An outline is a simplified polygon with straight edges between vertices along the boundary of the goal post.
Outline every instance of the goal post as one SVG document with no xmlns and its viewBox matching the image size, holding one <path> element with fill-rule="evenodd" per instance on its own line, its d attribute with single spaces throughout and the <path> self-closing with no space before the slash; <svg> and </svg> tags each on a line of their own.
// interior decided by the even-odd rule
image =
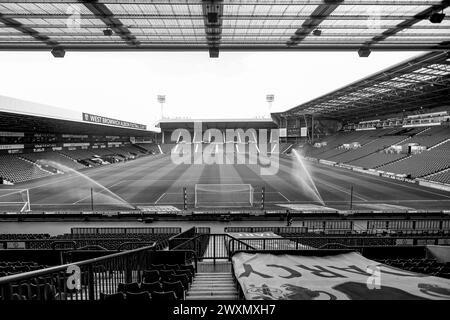
<svg viewBox="0 0 450 320">
<path fill-rule="evenodd" d="M 20 212 L 22 213 L 31 211 L 31 206 L 29 193 L 29 189 L 0 189 L 0 211 L 5 211 Z"/>
<path fill-rule="evenodd" d="M 195 184 L 195 207 L 252 207 L 254 200 L 254 189 L 251 184 Z"/>
</svg>

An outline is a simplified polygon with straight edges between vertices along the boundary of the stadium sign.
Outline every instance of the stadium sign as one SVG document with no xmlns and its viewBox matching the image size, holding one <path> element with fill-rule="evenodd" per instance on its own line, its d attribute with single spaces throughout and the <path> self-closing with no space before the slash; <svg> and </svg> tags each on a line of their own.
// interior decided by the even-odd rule
<svg viewBox="0 0 450 320">
<path fill-rule="evenodd" d="M 99 124 L 128 128 L 134 129 L 145 130 L 147 129 L 146 125 L 139 124 L 126 121 L 119 120 L 105 117 L 101 116 L 94 115 L 87 113 L 83 113 L 83 121 L 88 122 Z"/>
<path fill-rule="evenodd" d="M 22 144 L 15 144 L 13 145 L 0 145 L 0 150 L 6 150 L 19 149 L 23 149 L 24 147 L 24 145 Z"/>
</svg>

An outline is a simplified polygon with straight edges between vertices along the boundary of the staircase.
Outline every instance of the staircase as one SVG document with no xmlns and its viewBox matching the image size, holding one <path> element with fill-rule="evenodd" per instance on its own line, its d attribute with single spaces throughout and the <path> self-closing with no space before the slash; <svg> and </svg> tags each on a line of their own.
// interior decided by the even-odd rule
<svg viewBox="0 0 450 320">
<path fill-rule="evenodd" d="M 230 272 L 223 273 L 213 272 L 201 272 L 196 274 L 192 284 L 186 295 L 186 300 L 238 300 L 238 294 L 235 282 Z"/>
</svg>

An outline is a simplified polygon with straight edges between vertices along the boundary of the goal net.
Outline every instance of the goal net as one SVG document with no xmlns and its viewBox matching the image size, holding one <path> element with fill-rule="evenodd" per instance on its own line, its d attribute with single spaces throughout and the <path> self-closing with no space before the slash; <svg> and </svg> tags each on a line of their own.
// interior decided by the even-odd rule
<svg viewBox="0 0 450 320">
<path fill-rule="evenodd" d="M 253 200 L 254 188 L 249 184 L 195 184 L 195 207 L 253 207 Z"/>
<path fill-rule="evenodd" d="M 29 190 L 27 189 L 0 189 L 0 212 L 27 212 L 31 211 L 30 203 Z"/>
</svg>

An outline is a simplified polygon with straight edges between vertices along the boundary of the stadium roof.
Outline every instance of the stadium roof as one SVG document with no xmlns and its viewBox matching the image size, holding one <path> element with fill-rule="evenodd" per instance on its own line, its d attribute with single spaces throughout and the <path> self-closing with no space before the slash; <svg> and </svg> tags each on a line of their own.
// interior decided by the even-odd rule
<svg viewBox="0 0 450 320">
<path fill-rule="evenodd" d="M 98 124 L 59 119 L 32 115 L 19 114 L 0 111 L 0 131 L 15 132 L 49 133 L 62 134 L 84 134 L 106 136 L 104 135 L 119 136 L 129 136 L 144 137 L 154 136 L 156 132 L 116 127 Z"/>
<path fill-rule="evenodd" d="M 146 126 L 84 113 L 77 111 L 46 105 L 0 95 L 0 131 L 11 131 L 49 133 L 66 133 L 110 135 L 137 136 L 150 136 L 156 132 L 146 130 Z"/>
<path fill-rule="evenodd" d="M 437 107 L 450 106 L 450 51 L 448 52 L 433 52 L 414 58 L 344 87 L 335 91 L 293 108 L 285 112 L 275 113 L 271 116 L 276 118 L 303 115 L 313 115 L 328 118 L 335 118 L 348 121 L 355 121 L 385 115 L 423 109 L 429 109 Z"/>
<path fill-rule="evenodd" d="M 262 118 L 254 118 L 252 119 L 168 119 L 160 120 L 156 125 L 156 127 L 159 127 L 163 130 L 172 130 L 181 128 L 186 129 L 194 129 L 194 123 L 202 123 L 202 130 L 206 130 L 211 128 L 218 129 L 248 129 L 252 128 L 257 129 L 265 128 L 267 129 L 272 128 L 276 128 L 277 126 L 272 119 Z"/>
<path fill-rule="evenodd" d="M 0 0 L 0 50 L 48 50 L 55 48 L 70 50 L 209 50 L 210 56 L 215 57 L 224 50 L 357 50 L 362 47 L 378 50 L 442 50 L 450 48 L 448 34 L 450 26 L 449 1 L 411 0 L 215 0 L 22 0 Z M 431 23 L 429 19 L 433 16 L 438 18 L 441 12 L 446 14 L 441 23 Z"/>
</svg>

